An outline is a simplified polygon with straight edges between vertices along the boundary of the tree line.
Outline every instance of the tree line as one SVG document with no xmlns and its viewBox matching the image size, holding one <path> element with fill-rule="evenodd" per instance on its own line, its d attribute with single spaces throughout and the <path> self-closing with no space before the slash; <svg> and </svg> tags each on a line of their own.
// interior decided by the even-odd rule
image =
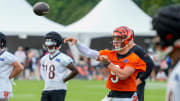
<svg viewBox="0 0 180 101">
<path fill-rule="evenodd" d="M 70 24 L 80 19 L 85 16 L 88 12 L 96 6 L 101 0 L 26 0 L 32 5 L 33 5 L 37 2 L 43 1 L 44 2 L 48 3 L 50 7 L 50 9 L 49 13 L 46 17 L 61 24 L 66 25 Z M 172 4 L 179 4 L 180 2 L 180 0 L 133 0 L 142 10 L 148 14 L 148 15 L 153 16 L 157 10 L 161 7 L 166 6 Z"/>
</svg>

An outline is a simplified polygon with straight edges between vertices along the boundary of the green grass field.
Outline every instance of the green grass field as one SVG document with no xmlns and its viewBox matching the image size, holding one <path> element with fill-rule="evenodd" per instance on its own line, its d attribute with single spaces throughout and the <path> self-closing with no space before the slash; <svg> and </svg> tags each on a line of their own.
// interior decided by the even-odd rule
<svg viewBox="0 0 180 101">
<path fill-rule="evenodd" d="M 105 81 L 98 81 L 94 80 L 90 81 L 86 80 L 71 80 L 68 84 L 68 89 L 66 97 L 66 101 L 101 101 L 101 100 L 108 92 L 108 91 L 105 87 Z M 40 101 L 41 93 L 43 89 L 44 85 L 43 81 L 36 81 L 26 80 L 28 81 L 22 80 L 17 80 L 19 81 L 14 81 L 16 82 L 16 86 L 13 87 L 13 91 L 14 97 L 9 99 L 11 100 L 9 101 Z M 145 101 L 165 101 L 166 85 L 166 83 L 164 82 L 147 82 L 145 93 Z"/>
</svg>

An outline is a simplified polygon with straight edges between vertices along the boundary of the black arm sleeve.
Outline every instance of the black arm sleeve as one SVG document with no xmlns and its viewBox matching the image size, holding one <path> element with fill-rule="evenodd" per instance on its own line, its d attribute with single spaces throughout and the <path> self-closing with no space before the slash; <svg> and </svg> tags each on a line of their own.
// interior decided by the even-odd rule
<svg viewBox="0 0 180 101">
<path fill-rule="evenodd" d="M 144 61 L 146 64 L 146 72 L 142 72 L 138 73 L 137 79 L 138 78 L 142 81 L 143 81 L 151 74 L 152 70 L 153 66 L 154 68 L 154 63 L 150 56 L 139 46 L 137 44 L 134 48 L 133 46 L 133 50 L 135 54 L 139 56 L 143 61 L 144 59 Z"/>
</svg>

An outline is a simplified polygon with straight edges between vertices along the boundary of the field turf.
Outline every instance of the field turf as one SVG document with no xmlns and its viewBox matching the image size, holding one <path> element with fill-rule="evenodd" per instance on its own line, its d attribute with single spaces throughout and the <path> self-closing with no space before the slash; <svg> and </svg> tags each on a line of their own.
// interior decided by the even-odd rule
<svg viewBox="0 0 180 101">
<path fill-rule="evenodd" d="M 65 101 L 101 101 L 101 100 L 108 92 L 108 91 L 105 87 L 105 81 L 101 81 L 93 80 L 90 81 L 86 80 L 72 80 L 68 82 L 68 89 Z M 10 100 L 8 101 L 40 101 L 41 93 L 43 89 L 44 85 L 44 82 L 42 81 L 30 80 L 16 80 L 16 86 L 13 86 L 13 91 L 14 97 L 10 98 Z M 154 82 L 148 81 L 146 86 L 145 95 L 145 101 L 165 101 L 166 86 L 166 82 Z"/>
</svg>

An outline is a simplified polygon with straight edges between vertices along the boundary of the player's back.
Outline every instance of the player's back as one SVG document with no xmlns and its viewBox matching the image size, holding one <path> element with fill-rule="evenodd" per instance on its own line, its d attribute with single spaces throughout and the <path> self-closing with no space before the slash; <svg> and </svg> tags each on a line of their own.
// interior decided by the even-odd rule
<svg viewBox="0 0 180 101">
<path fill-rule="evenodd" d="M 12 92 L 12 88 L 11 83 L 9 79 L 9 77 L 13 69 L 12 65 L 10 65 L 18 59 L 12 54 L 7 51 L 6 52 L 5 50 L 1 52 L 0 55 L 0 91 L 7 91 Z"/>
<path fill-rule="evenodd" d="M 67 89 L 66 85 L 63 81 L 63 80 L 67 73 L 67 69 L 66 66 L 73 61 L 72 60 L 69 56 L 68 56 L 63 53 L 59 52 L 55 55 L 55 56 L 51 58 L 49 54 L 45 56 L 41 59 L 41 71 L 43 71 L 44 78 L 45 82 L 45 86 L 44 90 L 52 90 L 65 89 L 65 90 Z"/>
</svg>

